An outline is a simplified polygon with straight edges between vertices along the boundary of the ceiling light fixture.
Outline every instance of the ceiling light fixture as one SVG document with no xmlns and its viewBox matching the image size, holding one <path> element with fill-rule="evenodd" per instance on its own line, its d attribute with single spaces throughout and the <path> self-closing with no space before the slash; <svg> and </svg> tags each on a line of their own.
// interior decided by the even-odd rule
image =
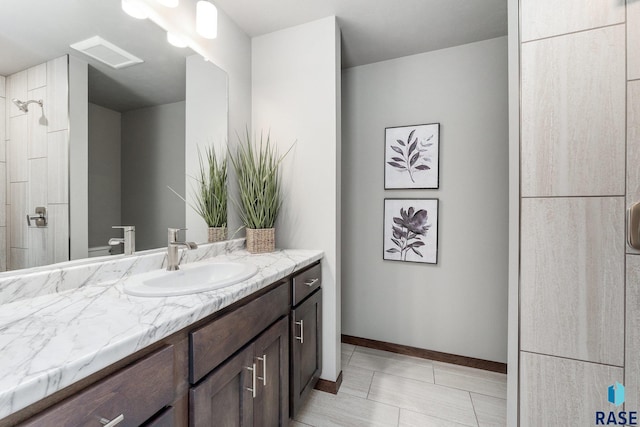
<svg viewBox="0 0 640 427">
<path fill-rule="evenodd" d="M 182 36 L 169 32 L 167 32 L 167 41 L 172 45 L 176 47 L 183 48 L 187 47 L 188 43 L 186 39 Z"/>
<path fill-rule="evenodd" d="M 139 0 L 122 0 L 121 3 L 122 10 L 129 15 L 137 19 L 144 19 L 148 18 L 149 14 L 149 10 L 148 6 Z"/>
<path fill-rule="evenodd" d="M 157 2 L 166 7 L 173 8 L 177 7 L 179 3 L 179 0 L 156 0 Z"/>
<path fill-rule="evenodd" d="M 198 34 L 207 39 L 215 39 L 217 36 L 217 7 L 208 1 L 201 0 L 197 2 L 196 13 L 196 30 Z"/>
</svg>

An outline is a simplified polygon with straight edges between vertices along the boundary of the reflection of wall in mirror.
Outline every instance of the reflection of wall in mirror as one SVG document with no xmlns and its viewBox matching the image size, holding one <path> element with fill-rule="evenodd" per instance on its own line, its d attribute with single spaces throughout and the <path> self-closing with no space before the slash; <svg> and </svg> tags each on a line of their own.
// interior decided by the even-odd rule
<svg viewBox="0 0 640 427">
<path fill-rule="evenodd" d="M 196 177 L 199 169 L 198 148 L 202 151 L 203 147 L 213 145 L 218 153 L 222 155 L 226 154 L 228 134 L 228 96 L 227 73 L 212 63 L 205 61 L 198 55 L 187 57 L 186 66 L 186 119 L 185 160 L 186 176 Z M 207 242 L 207 226 L 203 219 L 186 205 L 186 214 L 187 240 L 200 243 Z M 193 204 L 193 179 L 187 177 L 186 188 L 187 199 Z"/>
<path fill-rule="evenodd" d="M 184 101 L 172 103 L 119 112 L 94 104 L 89 104 L 89 247 L 92 251 L 105 246 L 111 237 L 120 237 L 120 232 L 111 229 L 112 225 L 124 224 L 136 226 L 136 250 L 144 250 L 166 246 L 166 228 L 171 227 L 181 227 L 185 224 L 183 204 L 167 187 L 179 189 L 185 187 L 184 163 L 185 108 Z M 115 250 L 119 253 L 121 248 L 116 246 Z"/>
<path fill-rule="evenodd" d="M 0 205 L 7 205 L 0 211 L 0 268 L 12 270 L 69 260 L 69 225 L 68 156 L 69 123 L 68 106 L 68 57 L 64 56 L 7 76 L 5 84 L 5 107 L 6 131 L 4 149 L 0 147 Z M 34 214 L 37 206 L 46 206 L 48 217 L 48 227 L 27 227 L 26 214 Z M 27 113 L 20 110 L 10 101 L 14 98 L 21 100 L 43 100 L 43 107 L 31 103 Z"/>
</svg>

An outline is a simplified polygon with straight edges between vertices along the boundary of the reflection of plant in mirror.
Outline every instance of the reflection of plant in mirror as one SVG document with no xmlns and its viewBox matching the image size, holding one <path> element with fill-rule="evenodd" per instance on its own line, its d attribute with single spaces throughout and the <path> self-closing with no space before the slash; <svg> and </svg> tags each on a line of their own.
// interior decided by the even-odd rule
<svg viewBox="0 0 640 427">
<path fill-rule="evenodd" d="M 239 144 L 234 154 L 230 153 L 230 157 L 238 180 L 239 188 L 240 202 L 237 203 L 242 221 L 246 228 L 257 229 L 266 229 L 273 228 L 282 204 L 280 188 L 281 187 L 279 169 L 280 164 L 291 148 L 284 155 L 280 156 L 277 151 L 268 134 L 265 142 L 261 133 L 259 145 L 252 141 L 247 128 L 245 141 L 238 135 Z"/>
<path fill-rule="evenodd" d="M 198 147 L 199 166 L 200 164 L 199 175 L 195 178 L 198 188 L 194 190 L 195 196 L 195 205 L 194 209 L 205 221 L 208 227 L 226 227 L 227 223 L 227 159 L 226 155 L 218 160 L 214 146 L 204 148 L 204 159 Z"/>
<path fill-rule="evenodd" d="M 426 245 L 422 240 L 421 236 L 425 236 L 431 225 L 427 225 L 428 215 L 426 210 L 422 209 L 415 211 L 414 207 L 409 207 L 408 211 L 401 207 L 400 213 L 400 217 L 394 217 L 392 228 L 393 237 L 391 239 L 397 247 L 389 249 L 385 252 L 392 253 L 399 253 L 401 259 L 406 261 L 406 255 L 409 250 L 413 251 L 417 256 L 424 257 L 418 248 Z"/>
</svg>

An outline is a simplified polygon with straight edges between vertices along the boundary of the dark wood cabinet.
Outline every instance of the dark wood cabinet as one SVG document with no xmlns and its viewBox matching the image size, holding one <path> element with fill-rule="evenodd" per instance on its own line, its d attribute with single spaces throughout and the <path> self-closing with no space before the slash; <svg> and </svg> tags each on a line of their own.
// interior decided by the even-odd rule
<svg viewBox="0 0 640 427">
<path fill-rule="evenodd" d="M 190 427 L 210 427 L 214 426 L 235 427 L 275 427 L 288 425 L 288 318 L 285 317 L 273 325 L 240 352 L 226 361 L 190 391 Z"/>
<path fill-rule="evenodd" d="M 100 425 L 99 420 L 104 424 L 112 422 L 120 427 L 133 426 L 140 426 L 174 400 L 174 346 L 167 346 L 88 388 L 26 422 L 23 426 L 73 426 Z"/>
<path fill-rule="evenodd" d="M 101 420 L 117 421 L 119 426 L 169 427 L 239 426 L 246 427 L 288 427 L 290 415 L 296 412 L 317 381 L 321 372 L 322 334 L 322 305 L 321 266 L 317 263 L 269 286 L 128 357 L 82 381 L 52 396 L 50 401 L 39 402 L 8 418 L 0 420 L 0 426 L 29 426 L 54 425 L 59 426 L 92 425 Z"/>
<path fill-rule="evenodd" d="M 255 357 L 257 362 L 258 388 L 257 396 L 254 405 L 254 427 L 267 427 L 288 426 L 289 414 L 289 336 L 288 317 L 284 317 L 261 335 L 255 342 Z"/>
<path fill-rule="evenodd" d="M 255 368 L 253 346 L 249 346 L 245 349 L 225 362 L 212 373 L 200 384 L 190 390 L 189 417 L 189 426 L 194 427 L 208 427 L 213 426 L 236 427 L 249 427 L 253 426 L 254 406 L 254 372 Z"/>
<path fill-rule="evenodd" d="M 291 394 L 290 404 L 292 418 L 296 414 L 300 407 L 319 379 L 322 367 L 322 289 L 318 289 L 309 297 L 297 306 L 293 308 L 291 318 Z"/>
</svg>

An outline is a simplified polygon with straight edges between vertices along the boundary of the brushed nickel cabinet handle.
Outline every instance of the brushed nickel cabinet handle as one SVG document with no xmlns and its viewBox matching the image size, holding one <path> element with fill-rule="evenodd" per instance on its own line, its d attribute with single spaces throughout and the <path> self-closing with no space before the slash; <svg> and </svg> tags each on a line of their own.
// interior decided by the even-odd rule
<svg viewBox="0 0 640 427">
<path fill-rule="evenodd" d="M 251 392 L 252 393 L 252 397 L 255 399 L 257 395 L 256 378 L 256 364 L 254 363 L 253 362 L 252 367 L 246 367 L 246 369 L 252 372 L 252 388 L 246 388 L 246 390 Z"/>
<path fill-rule="evenodd" d="M 105 418 L 100 418 L 100 422 L 103 426 L 104 427 L 113 427 L 125 420 L 124 419 L 124 414 L 120 414 L 115 418 L 111 420 L 109 420 Z"/>
<path fill-rule="evenodd" d="M 313 278 L 315 279 L 311 279 L 304 282 L 304 284 L 310 287 L 316 284 L 319 280 L 319 278 Z"/>
<path fill-rule="evenodd" d="M 262 357 L 257 357 L 258 361 L 262 361 L 263 368 L 262 372 L 263 372 L 262 377 L 258 377 L 258 379 L 263 381 L 263 386 L 267 386 L 267 355 L 265 354 L 264 353 Z"/>
<path fill-rule="evenodd" d="M 300 337 L 297 337 L 296 335 L 295 339 L 300 341 L 301 344 L 305 343 L 304 342 L 304 325 L 303 320 L 298 321 L 300 322 L 295 322 L 295 324 L 300 326 Z"/>
</svg>

